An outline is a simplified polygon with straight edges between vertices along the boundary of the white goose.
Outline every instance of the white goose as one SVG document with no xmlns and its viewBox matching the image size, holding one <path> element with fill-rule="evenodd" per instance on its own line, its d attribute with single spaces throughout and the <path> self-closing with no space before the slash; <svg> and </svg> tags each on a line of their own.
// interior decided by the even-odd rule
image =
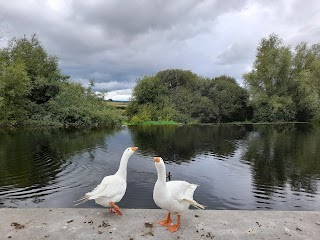
<svg viewBox="0 0 320 240">
<path fill-rule="evenodd" d="M 115 204 L 121 200 L 125 194 L 127 186 L 127 164 L 130 157 L 138 148 L 136 147 L 128 147 L 124 152 L 120 161 L 120 165 L 118 171 L 114 175 L 110 175 L 103 178 L 102 182 L 92 191 L 87 193 L 81 198 L 74 202 L 80 202 L 74 205 L 75 206 L 81 204 L 89 200 L 95 200 L 96 203 L 105 207 L 110 207 L 110 213 L 117 213 L 118 215 L 122 215 L 119 207 Z"/>
<path fill-rule="evenodd" d="M 157 206 L 168 211 L 167 219 L 159 222 L 162 226 L 166 226 L 168 231 L 173 232 L 177 231 L 180 227 L 180 221 L 181 213 L 187 211 L 190 205 L 191 205 L 199 209 L 205 209 L 205 207 L 193 200 L 193 196 L 194 192 L 198 185 L 192 184 L 185 181 L 174 181 L 166 182 L 166 170 L 164 162 L 161 157 L 155 157 L 154 160 L 158 175 L 153 192 L 153 199 Z M 178 219 L 176 224 L 170 225 L 171 222 L 170 213 L 177 214 Z"/>
</svg>

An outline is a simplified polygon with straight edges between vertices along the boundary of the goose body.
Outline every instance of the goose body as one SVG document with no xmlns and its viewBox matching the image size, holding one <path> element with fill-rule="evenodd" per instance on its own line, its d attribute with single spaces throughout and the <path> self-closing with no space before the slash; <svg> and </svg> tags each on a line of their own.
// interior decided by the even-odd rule
<svg viewBox="0 0 320 240">
<path fill-rule="evenodd" d="M 157 206 L 163 209 L 168 211 L 168 216 L 166 220 L 160 221 L 160 224 L 168 227 L 167 229 L 171 232 L 177 231 L 180 226 L 180 215 L 188 210 L 190 205 L 200 209 L 204 209 L 205 207 L 197 202 L 193 199 L 193 195 L 198 185 L 192 184 L 185 181 L 174 181 L 166 182 L 166 171 L 164 162 L 162 158 L 156 157 L 154 159 L 157 170 L 158 176 L 153 192 L 153 199 Z M 170 225 L 171 221 L 170 214 L 177 214 L 178 218 L 178 224 Z"/>
<path fill-rule="evenodd" d="M 119 202 L 125 194 L 127 186 L 127 164 L 130 157 L 137 149 L 137 147 L 128 147 L 124 152 L 120 161 L 120 165 L 118 170 L 115 174 L 104 177 L 100 184 L 90 192 L 87 192 L 83 197 L 76 201 L 78 203 L 74 205 L 76 206 L 85 202 L 89 200 L 95 200 L 96 203 L 105 207 L 110 207 L 110 213 L 116 213 L 121 216 L 122 214 L 119 208 L 115 203 Z"/>
<path fill-rule="evenodd" d="M 92 191 L 85 194 L 86 197 L 90 200 L 95 200 L 96 203 L 105 207 L 110 207 L 110 202 L 118 203 L 123 197 L 125 195 L 127 184 L 126 179 L 123 178 L 115 174 L 115 175 L 106 176 L 98 186 Z"/>
<path fill-rule="evenodd" d="M 176 181 L 166 182 L 164 185 L 161 181 L 157 181 L 155 187 L 154 186 L 153 198 L 157 206 L 170 212 L 174 214 L 180 214 L 185 212 L 189 209 L 190 203 L 186 200 L 193 200 L 193 196 L 194 192 L 197 187 L 197 185 L 189 183 L 185 181 Z"/>
</svg>

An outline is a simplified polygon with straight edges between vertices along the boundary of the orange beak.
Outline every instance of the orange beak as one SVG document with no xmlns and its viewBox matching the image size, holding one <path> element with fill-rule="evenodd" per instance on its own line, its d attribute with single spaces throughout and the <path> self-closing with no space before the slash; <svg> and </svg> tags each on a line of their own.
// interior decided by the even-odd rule
<svg viewBox="0 0 320 240">
<path fill-rule="evenodd" d="M 133 151 L 135 151 L 139 148 L 137 147 L 131 147 L 132 152 Z"/>
<path fill-rule="evenodd" d="M 154 158 L 154 162 L 155 162 L 159 163 L 160 161 L 160 157 L 156 157 Z"/>
</svg>

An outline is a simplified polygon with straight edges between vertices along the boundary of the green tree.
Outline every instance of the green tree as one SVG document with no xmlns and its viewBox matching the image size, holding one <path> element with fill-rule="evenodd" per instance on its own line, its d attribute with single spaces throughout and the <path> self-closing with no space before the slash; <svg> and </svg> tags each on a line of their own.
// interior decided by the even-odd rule
<svg viewBox="0 0 320 240">
<path fill-rule="evenodd" d="M 87 89 L 80 85 L 70 81 L 68 76 L 61 74 L 58 65 L 58 61 L 56 57 L 48 54 L 34 34 L 30 39 L 25 37 L 18 39 L 15 38 L 10 41 L 7 47 L 0 50 L 0 124 L 11 124 L 72 125 L 80 126 L 112 125 L 119 124 L 123 118 L 117 114 L 116 109 L 106 104 L 103 99 L 104 94 L 96 94 L 92 89 L 94 85 L 94 81 L 90 80 L 90 85 Z"/>
<path fill-rule="evenodd" d="M 256 59 L 253 65 L 253 70 L 243 75 L 245 82 L 251 96 L 251 102 L 254 109 L 254 120 L 259 121 L 290 121 L 294 120 L 305 121 L 309 121 L 314 119 L 320 115 L 320 101 L 319 97 L 320 89 L 320 47 L 318 43 L 310 47 L 305 43 L 300 43 L 293 51 L 290 46 L 284 46 L 281 39 L 277 35 L 273 34 L 266 38 L 262 39 L 257 49 Z"/>
<path fill-rule="evenodd" d="M 198 120 L 200 122 L 214 122 L 218 121 L 217 111 L 213 103 L 207 98 L 201 95 L 200 87 L 204 83 L 203 78 L 190 71 L 186 70 L 176 69 L 170 69 L 158 72 L 156 75 L 165 86 L 168 90 L 170 99 L 173 105 L 173 107 L 177 112 L 175 120 L 179 122 L 184 122 L 193 121 L 192 119 Z"/>
<path fill-rule="evenodd" d="M 187 70 L 175 69 L 169 69 L 167 70 L 161 71 L 156 74 L 156 77 L 160 79 L 160 80 L 167 88 L 170 92 L 171 93 L 179 89 L 180 88 L 186 88 L 192 91 L 193 91 L 197 90 L 198 84 L 199 76 L 198 76 L 192 72 Z"/>
<path fill-rule="evenodd" d="M 57 122 L 66 125 L 72 125 L 79 126 L 86 125 L 90 126 L 107 125 L 111 125 L 120 124 L 122 119 L 116 115 L 114 109 L 106 105 L 103 100 L 93 93 L 90 89 L 86 89 L 78 83 L 64 83 L 61 87 L 61 91 L 56 97 L 51 99 L 48 104 L 49 112 L 49 118 L 53 119 Z"/>
<path fill-rule="evenodd" d="M 31 90 L 27 97 L 32 101 L 37 104 L 41 104 L 45 103 L 57 94 L 58 94 L 60 89 L 59 86 L 60 83 L 65 81 L 70 77 L 61 74 L 58 66 L 58 61 L 57 57 L 49 55 L 41 44 L 36 35 L 33 35 L 29 40 L 27 37 L 19 38 L 20 39 L 14 38 L 9 42 L 8 47 L 1 50 L 2 60 L 8 64 L 20 60 L 25 66 L 25 70 L 27 74 L 31 81 Z"/>
<path fill-rule="evenodd" d="M 133 90 L 132 99 L 126 110 L 128 116 L 132 123 L 138 123 L 146 121 L 157 120 L 166 120 L 171 117 L 170 112 L 170 104 L 168 96 L 168 90 L 162 83 L 158 77 L 152 76 L 146 76 L 136 82 L 138 83 Z"/>
<path fill-rule="evenodd" d="M 248 96 L 246 90 L 240 87 L 236 82 L 234 78 L 224 76 L 211 80 L 199 76 L 189 71 L 177 69 L 171 69 L 158 72 L 155 76 L 146 77 L 138 81 L 133 91 L 133 98 L 127 109 L 127 113 L 130 121 L 136 123 L 153 120 L 171 120 L 179 122 L 200 122 L 204 123 L 238 121 L 244 120 L 249 117 Z"/>
<path fill-rule="evenodd" d="M 295 55 L 293 59 L 293 77 L 294 87 L 292 96 L 297 106 L 297 113 L 296 118 L 300 121 L 309 121 L 317 117 L 319 118 L 320 106 L 320 96 L 319 98 L 320 90 L 320 44 L 315 44 L 310 47 L 305 43 L 300 43 L 295 49 Z"/>
<path fill-rule="evenodd" d="M 244 74 L 244 78 L 246 82 L 250 87 L 250 92 L 252 96 L 259 95 L 259 96 L 264 95 L 267 97 L 277 94 L 278 95 L 286 95 L 287 91 L 290 86 L 290 81 L 291 61 L 292 55 L 289 47 L 284 47 L 282 41 L 276 34 L 272 34 L 267 38 L 263 38 L 258 46 L 257 51 L 256 59 L 253 65 L 253 69 L 251 72 Z"/>
<path fill-rule="evenodd" d="M 159 104 L 163 102 L 164 98 L 168 95 L 168 91 L 167 89 L 161 81 L 160 79 L 154 76 L 148 77 L 150 76 L 146 76 L 138 81 L 136 87 L 134 88 L 133 95 L 134 100 L 138 102 L 139 104 L 152 103 Z"/>
<path fill-rule="evenodd" d="M 251 109 L 249 105 L 249 95 L 245 89 L 239 86 L 235 79 L 226 75 L 222 75 L 211 80 L 207 80 L 202 89 L 202 94 L 206 96 L 211 100 L 218 110 L 218 114 L 221 122 L 239 121 L 243 121 L 251 118 Z"/>
<path fill-rule="evenodd" d="M 10 123 L 14 124 L 22 122 L 27 117 L 30 106 L 30 101 L 27 97 L 30 91 L 31 87 L 30 80 L 25 69 L 25 65 L 20 61 L 14 61 L 7 65 L 3 64 L 3 61 L 1 61 L 0 68 L 0 122 L 6 123 Z"/>
</svg>

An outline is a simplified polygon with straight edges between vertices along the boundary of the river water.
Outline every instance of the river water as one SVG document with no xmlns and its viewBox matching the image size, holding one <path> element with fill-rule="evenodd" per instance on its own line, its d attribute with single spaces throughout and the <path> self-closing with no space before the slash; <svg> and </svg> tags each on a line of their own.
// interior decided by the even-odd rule
<svg viewBox="0 0 320 240">
<path fill-rule="evenodd" d="M 320 128 L 305 124 L 271 124 L 269 125 L 214 125 L 154 126 L 133 126 L 110 129 L 80 130 L 70 129 L 14 129 L 0 130 L 0 207 L 16 207 L 21 208 L 48 207 L 52 208 L 73 207 L 73 201 L 79 198 L 99 184 L 103 177 L 117 172 L 122 153 L 129 146 L 140 147 L 128 161 L 128 191 L 118 206 L 128 208 L 157 208 L 152 199 L 152 192 L 157 176 L 153 160 L 153 156 L 160 156 L 165 160 L 167 170 L 171 175 L 170 180 L 185 180 L 199 185 L 194 195 L 195 199 L 209 209 L 255 209 L 298 210 L 320 210 Z M 92 200 L 77 207 L 101 207 Z"/>
</svg>

